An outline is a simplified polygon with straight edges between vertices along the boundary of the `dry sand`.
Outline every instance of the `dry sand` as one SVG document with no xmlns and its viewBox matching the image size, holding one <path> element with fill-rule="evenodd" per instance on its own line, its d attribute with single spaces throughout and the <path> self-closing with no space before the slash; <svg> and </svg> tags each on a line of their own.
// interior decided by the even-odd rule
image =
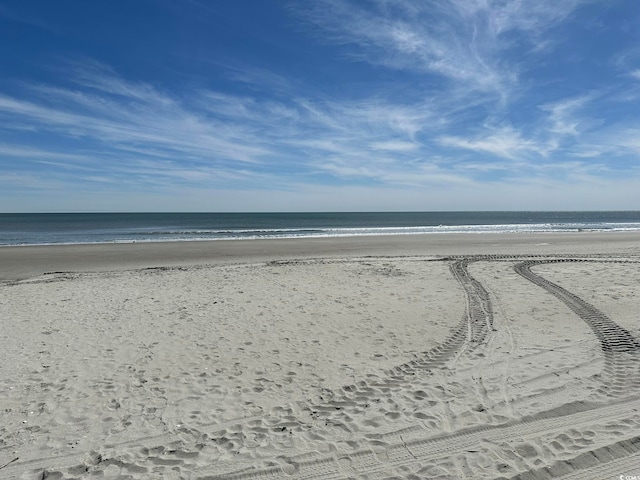
<svg viewBox="0 0 640 480">
<path fill-rule="evenodd" d="M 436 235 L 332 239 L 0 248 L 0 479 L 72 478 L 300 479 L 541 478 L 601 479 L 640 476 L 640 234 L 577 233 L 545 235 Z"/>
</svg>

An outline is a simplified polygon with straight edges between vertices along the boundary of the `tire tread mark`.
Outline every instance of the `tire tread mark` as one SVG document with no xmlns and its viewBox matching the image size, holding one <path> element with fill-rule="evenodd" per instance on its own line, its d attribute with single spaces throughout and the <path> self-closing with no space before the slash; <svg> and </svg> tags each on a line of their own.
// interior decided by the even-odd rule
<svg viewBox="0 0 640 480">
<path fill-rule="evenodd" d="M 514 441 L 552 430 L 557 431 L 583 424 L 591 424 L 602 419 L 626 418 L 630 408 L 640 408 L 640 399 L 636 398 L 613 402 L 605 406 L 589 408 L 573 413 L 536 417 L 495 426 L 476 427 L 450 435 L 426 438 L 397 438 L 396 442 L 387 444 L 382 452 L 376 453 L 369 449 L 353 452 L 349 456 L 359 474 L 370 474 L 388 472 L 390 467 L 414 465 L 430 460 L 449 457 L 470 448 L 477 449 L 490 440 L 497 440 L 501 442 Z M 287 459 L 297 465 L 297 473 L 296 478 L 329 480 L 346 478 L 341 474 L 335 455 L 325 455 L 320 457 L 299 459 L 295 457 Z M 246 469 L 209 474 L 202 470 L 194 478 L 201 480 L 245 480 L 259 478 L 283 478 L 277 475 L 280 470 L 277 466 L 263 469 L 247 471 Z"/>
<path fill-rule="evenodd" d="M 605 361 L 604 372 L 608 378 L 605 382 L 606 389 L 600 389 L 606 396 L 619 396 L 626 395 L 639 388 L 640 378 L 640 342 L 627 330 L 620 326 L 599 310 L 579 297 L 560 286 L 531 271 L 531 267 L 537 265 L 555 263 L 567 261 L 567 259 L 560 259 L 548 260 L 528 260 L 515 265 L 514 270 L 524 278 L 555 296 L 569 308 L 588 325 L 599 341 Z M 571 259 L 568 261 L 581 261 L 575 259 Z"/>
<path fill-rule="evenodd" d="M 636 457 L 640 452 L 640 435 L 634 437 L 616 442 L 596 449 L 590 450 L 570 459 L 558 461 L 549 466 L 520 473 L 508 480 L 523 480 L 533 478 L 542 480 L 572 477 L 576 475 L 581 479 L 596 479 L 603 478 L 599 472 L 604 468 L 604 473 L 610 474 L 614 471 L 611 466 L 616 463 L 626 463 L 619 460 Z M 616 470 L 614 472 L 623 472 Z"/>
</svg>

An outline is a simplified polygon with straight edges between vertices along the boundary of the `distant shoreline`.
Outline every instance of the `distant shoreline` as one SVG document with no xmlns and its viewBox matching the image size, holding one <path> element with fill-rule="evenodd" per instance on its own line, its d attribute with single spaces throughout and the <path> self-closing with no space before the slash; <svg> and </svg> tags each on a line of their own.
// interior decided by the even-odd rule
<svg viewBox="0 0 640 480">
<path fill-rule="evenodd" d="M 90 242 L 86 241 L 67 242 L 31 243 L 13 244 L 0 244 L 0 249 L 5 248 L 23 247 L 96 246 L 139 244 L 143 245 L 150 244 L 177 243 L 236 242 L 253 241 L 257 242 L 266 241 L 277 241 L 336 240 L 356 238 L 387 237 L 429 236 L 470 235 L 495 235 L 499 236 L 510 235 L 518 236 L 523 235 L 552 235 L 592 233 L 613 234 L 640 234 L 640 230 L 629 230 L 617 229 L 606 230 L 577 228 L 573 230 L 520 231 L 492 231 L 438 232 L 385 233 L 348 234 L 330 235 L 320 235 L 269 237 L 245 237 L 213 238 L 191 238 L 127 240 L 110 240 Z"/>
<path fill-rule="evenodd" d="M 396 235 L 383 235 L 347 237 L 209 241 L 186 241 L 86 244 L 8 246 L 0 249 L 0 281 L 13 281 L 57 271 L 80 271 L 85 272 L 119 270 L 165 266 L 185 266 L 203 264 L 245 263 L 302 258 L 382 256 L 424 256 L 502 254 L 544 254 L 549 252 L 560 253 L 623 253 L 640 254 L 640 232 L 556 232 L 552 233 L 503 233 Z"/>
<path fill-rule="evenodd" d="M 305 238 L 327 239 L 348 237 L 433 234 L 552 233 L 587 232 L 640 232 L 640 212 L 457 212 L 274 213 L 165 213 L 33 214 L 0 214 L 0 245 L 61 245 L 223 240 L 255 240 Z"/>
</svg>

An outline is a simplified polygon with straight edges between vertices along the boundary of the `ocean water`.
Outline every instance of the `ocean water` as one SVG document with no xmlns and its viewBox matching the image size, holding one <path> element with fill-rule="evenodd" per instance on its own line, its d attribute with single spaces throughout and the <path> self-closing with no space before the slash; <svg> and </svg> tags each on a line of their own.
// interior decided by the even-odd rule
<svg viewBox="0 0 640 480">
<path fill-rule="evenodd" d="M 507 233 L 590 231 L 640 231 L 640 211 L 622 211 L 618 212 L 410 212 L 324 213 L 130 213 L 0 214 L 0 245 L 58 244 L 213 240 L 356 236 L 363 235 L 467 233 Z"/>
</svg>

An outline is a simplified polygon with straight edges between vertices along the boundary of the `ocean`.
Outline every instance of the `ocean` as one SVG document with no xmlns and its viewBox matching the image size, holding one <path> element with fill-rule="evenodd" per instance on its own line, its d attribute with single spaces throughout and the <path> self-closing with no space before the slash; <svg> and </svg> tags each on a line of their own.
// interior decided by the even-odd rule
<svg viewBox="0 0 640 480">
<path fill-rule="evenodd" d="M 617 232 L 622 231 L 640 231 L 640 211 L 581 212 L 431 212 L 301 213 L 62 213 L 0 214 L 0 245 L 74 244 L 132 242 L 220 240 L 356 236 L 363 235 L 469 233 L 509 233 L 595 231 Z"/>
</svg>

